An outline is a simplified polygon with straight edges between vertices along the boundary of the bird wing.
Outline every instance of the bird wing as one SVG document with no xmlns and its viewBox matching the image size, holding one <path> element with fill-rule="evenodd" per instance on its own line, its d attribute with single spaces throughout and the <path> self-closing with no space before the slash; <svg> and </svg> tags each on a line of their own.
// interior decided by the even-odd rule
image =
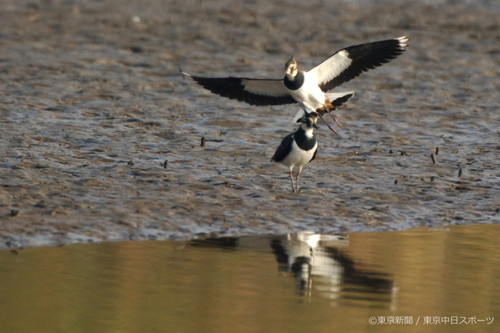
<svg viewBox="0 0 500 333">
<path fill-rule="evenodd" d="M 309 71 L 316 79 L 319 85 L 323 91 L 328 91 L 356 77 L 364 72 L 382 65 L 390 61 L 403 53 L 408 45 L 408 37 L 403 36 L 398 38 L 362 44 L 355 45 L 339 50 L 320 64 Z"/>
<path fill-rule="evenodd" d="M 227 98 L 234 99 L 248 103 L 252 105 L 276 105 L 297 103 L 288 93 L 283 84 L 282 80 L 274 79 L 263 79 L 241 78 L 233 77 L 217 78 L 213 78 L 194 76 L 184 73 L 185 75 L 190 77 L 200 85 L 211 92 Z"/>
<path fill-rule="evenodd" d="M 310 161 L 309 162 L 313 161 L 316 157 L 317 151 L 318 151 L 318 147 L 317 146 L 312 157 Z"/>
<path fill-rule="evenodd" d="M 294 140 L 294 136 L 295 132 L 291 133 L 284 137 L 281 143 L 274 154 L 271 160 L 276 162 L 280 162 L 284 160 L 288 155 L 290 152 L 292 148 L 292 144 Z"/>
</svg>

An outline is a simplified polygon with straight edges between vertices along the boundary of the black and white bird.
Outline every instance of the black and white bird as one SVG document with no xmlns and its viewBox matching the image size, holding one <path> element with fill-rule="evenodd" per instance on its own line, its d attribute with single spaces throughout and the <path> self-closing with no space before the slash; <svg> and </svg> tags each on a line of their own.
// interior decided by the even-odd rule
<svg viewBox="0 0 500 333">
<path fill-rule="evenodd" d="M 299 128 L 294 132 L 289 134 L 284 138 L 274 154 L 271 160 L 276 162 L 280 162 L 289 168 L 289 175 L 292 186 L 292 191 L 297 192 L 299 191 L 299 177 L 303 167 L 308 163 L 315 159 L 316 153 L 318 148 L 318 144 L 314 130 L 318 126 L 316 125 L 318 114 L 315 112 L 305 112 L 302 118 L 297 121 L 301 123 Z M 293 176 L 295 176 L 295 184 L 294 186 Z"/>
<path fill-rule="evenodd" d="M 408 37 L 403 36 L 398 38 L 362 44 L 353 45 L 336 52 L 321 63 L 308 71 L 300 71 L 298 63 L 293 56 L 285 65 L 285 74 L 283 79 L 262 79 L 231 77 L 207 77 L 195 76 L 185 73 L 202 86 L 213 93 L 229 98 L 245 102 L 254 105 L 277 105 L 297 103 L 307 112 L 315 111 L 320 115 L 333 110 L 347 101 L 353 96 L 353 92 L 336 93 L 330 94 L 326 92 L 356 77 L 364 72 L 382 65 L 392 60 L 403 53 L 408 45 Z"/>
</svg>

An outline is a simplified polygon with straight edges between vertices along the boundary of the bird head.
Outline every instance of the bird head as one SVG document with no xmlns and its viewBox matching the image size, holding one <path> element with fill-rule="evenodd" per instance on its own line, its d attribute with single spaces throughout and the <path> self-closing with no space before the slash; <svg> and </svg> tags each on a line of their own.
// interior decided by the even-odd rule
<svg viewBox="0 0 500 333">
<path fill-rule="evenodd" d="M 309 129 L 313 128 L 318 129 L 318 126 L 316 125 L 318 117 L 318 114 L 315 112 L 304 112 L 304 116 L 296 121 L 298 122 L 296 123 L 301 123 L 301 126 L 305 129 Z"/>
</svg>

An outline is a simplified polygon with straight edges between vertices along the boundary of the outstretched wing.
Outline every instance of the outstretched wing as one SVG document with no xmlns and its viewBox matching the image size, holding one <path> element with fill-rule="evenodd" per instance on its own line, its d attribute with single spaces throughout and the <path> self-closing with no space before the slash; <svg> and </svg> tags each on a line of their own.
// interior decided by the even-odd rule
<svg viewBox="0 0 500 333">
<path fill-rule="evenodd" d="M 200 85 L 211 92 L 227 98 L 234 99 L 248 103 L 252 105 L 276 105 L 297 103 L 288 93 L 281 80 L 273 79 L 263 79 L 241 78 L 234 77 L 220 78 L 211 78 L 194 76 L 184 73 L 185 75 L 190 77 Z"/>
<path fill-rule="evenodd" d="M 408 37 L 403 36 L 398 38 L 356 45 L 351 46 L 338 51 L 320 64 L 309 71 L 317 80 L 319 85 L 323 91 L 328 91 L 356 77 L 364 72 L 382 65 L 390 61 L 403 53 L 408 45 Z"/>
</svg>

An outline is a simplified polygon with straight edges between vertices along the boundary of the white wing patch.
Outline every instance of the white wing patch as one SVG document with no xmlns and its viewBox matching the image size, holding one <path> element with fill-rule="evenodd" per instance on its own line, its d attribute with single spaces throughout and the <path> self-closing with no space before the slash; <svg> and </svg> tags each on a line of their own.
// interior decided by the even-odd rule
<svg viewBox="0 0 500 333">
<path fill-rule="evenodd" d="M 344 71 L 351 65 L 352 61 L 347 51 L 341 50 L 329 58 L 319 65 L 307 72 L 316 77 L 316 81 L 320 86 L 323 84 L 332 80 L 339 75 Z"/>
<path fill-rule="evenodd" d="M 333 102 L 335 100 L 339 98 L 341 98 L 347 95 L 354 95 L 355 93 L 355 91 L 349 91 L 345 92 L 333 92 L 325 93 L 325 94 L 329 99 L 329 100 Z"/>
<path fill-rule="evenodd" d="M 289 95 L 283 84 L 281 80 L 270 80 L 248 79 L 243 79 L 241 83 L 244 87 L 244 90 L 250 93 L 258 95 L 277 97 L 280 97 Z"/>
</svg>

